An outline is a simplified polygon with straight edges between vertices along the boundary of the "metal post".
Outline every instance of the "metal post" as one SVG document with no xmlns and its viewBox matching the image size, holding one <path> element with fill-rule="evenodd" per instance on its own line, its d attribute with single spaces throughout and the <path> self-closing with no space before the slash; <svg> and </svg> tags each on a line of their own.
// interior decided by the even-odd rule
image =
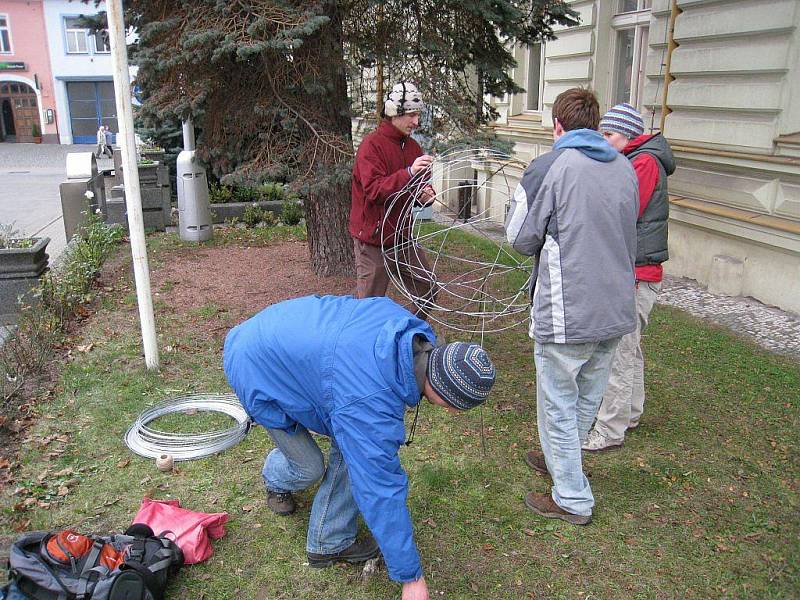
<svg viewBox="0 0 800 600">
<path fill-rule="evenodd" d="M 196 149 L 195 137 L 194 128 L 192 122 L 189 117 L 188 119 L 182 122 L 182 127 L 184 150 L 188 151 L 192 151 Z"/>
<path fill-rule="evenodd" d="M 667 115 L 672 112 L 668 104 L 668 91 L 670 83 L 675 79 L 671 72 L 671 63 L 673 52 L 678 46 L 674 38 L 675 21 L 677 17 L 682 11 L 678 5 L 676 0 L 672 0 L 670 14 L 668 22 L 667 41 L 668 41 L 664 80 L 664 87 L 662 99 L 660 125 L 660 131 L 663 135 Z"/>
<path fill-rule="evenodd" d="M 115 96 L 123 170 L 124 184 L 130 240 L 145 360 L 148 369 L 158 369 L 159 359 L 156 335 L 141 200 L 134 132 L 129 71 L 122 4 L 122 0 L 107 0 L 107 16 L 112 59 Z"/>
</svg>

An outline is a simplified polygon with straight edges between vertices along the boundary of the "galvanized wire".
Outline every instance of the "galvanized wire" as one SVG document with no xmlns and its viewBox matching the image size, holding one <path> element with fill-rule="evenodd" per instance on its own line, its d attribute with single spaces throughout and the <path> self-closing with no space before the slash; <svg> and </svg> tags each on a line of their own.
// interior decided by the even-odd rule
<svg viewBox="0 0 800 600">
<path fill-rule="evenodd" d="M 487 228 L 496 224 L 491 214 L 492 207 L 508 206 L 516 188 L 516 177 L 510 177 L 509 172 L 513 168 L 521 174 L 526 164 L 488 147 L 453 151 L 437 156 L 427 173 L 413 177 L 407 185 L 387 200 L 381 230 L 382 249 L 385 267 L 392 283 L 403 296 L 425 311 L 429 319 L 457 331 L 479 335 L 506 330 L 528 319 L 531 260 L 514 252 L 503 236 L 489 235 Z M 465 221 L 453 214 L 446 202 L 447 198 L 465 188 L 479 197 L 489 195 L 493 201 Z M 430 185 L 434 188 L 433 208 L 440 216 L 451 215 L 443 227 L 425 232 L 414 208 L 424 205 L 426 190 Z M 434 298 L 416 296 L 406 283 L 402 273 L 409 271 L 430 282 L 437 292 Z M 482 249 L 476 249 L 473 256 L 465 254 L 451 234 L 462 231 L 483 239 Z M 507 285 L 514 273 L 521 273 L 524 283 L 519 287 Z M 429 271 L 420 266 L 422 257 L 431 266 Z M 473 180 L 471 173 L 479 173 L 478 179 Z M 464 170 L 471 174 L 465 182 Z"/>
<path fill-rule="evenodd" d="M 191 394 L 170 399 L 144 411 L 126 433 L 125 443 L 134 453 L 147 458 L 156 458 L 164 454 L 170 454 L 176 462 L 201 458 L 221 452 L 239 443 L 249 431 L 251 423 L 250 418 L 234 394 Z M 176 433 L 159 431 L 147 425 L 160 417 L 176 413 L 193 414 L 197 412 L 215 412 L 224 414 L 236 421 L 236 425 L 226 429 L 200 433 Z"/>
</svg>

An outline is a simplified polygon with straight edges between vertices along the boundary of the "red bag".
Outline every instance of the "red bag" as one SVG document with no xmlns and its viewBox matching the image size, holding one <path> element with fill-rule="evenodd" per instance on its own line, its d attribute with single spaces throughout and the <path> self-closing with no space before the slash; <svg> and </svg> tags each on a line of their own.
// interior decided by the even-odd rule
<svg viewBox="0 0 800 600">
<path fill-rule="evenodd" d="M 180 507 L 179 500 L 160 501 L 144 498 L 139 510 L 134 519 L 133 523 L 145 523 L 160 535 L 173 539 L 183 552 L 186 565 L 202 562 L 212 556 L 213 552 L 210 540 L 222 537 L 225 533 L 224 525 L 229 519 L 228 513 L 205 513 L 192 511 Z"/>
</svg>

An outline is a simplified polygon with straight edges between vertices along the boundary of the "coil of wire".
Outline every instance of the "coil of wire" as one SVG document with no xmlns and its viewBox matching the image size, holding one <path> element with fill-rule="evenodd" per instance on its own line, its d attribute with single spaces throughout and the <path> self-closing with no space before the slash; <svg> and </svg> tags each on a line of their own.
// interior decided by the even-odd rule
<svg viewBox="0 0 800 600">
<path fill-rule="evenodd" d="M 238 444 L 247 434 L 251 425 L 249 417 L 234 394 L 191 394 L 170 399 L 144 411 L 127 431 L 124 442 L 134 453 L 147 458 L 155 458 L 163 454 L 170 454 L 176 462 L 202 458 L 221 452 Z M 177 433 L 165 432 L 147 426 L 158 418 L 175 413 L 193 414 L 196 412 L 215 412 L 225 414 L 237 423 L 230 428 L 200 433 Z"/>
</svg>

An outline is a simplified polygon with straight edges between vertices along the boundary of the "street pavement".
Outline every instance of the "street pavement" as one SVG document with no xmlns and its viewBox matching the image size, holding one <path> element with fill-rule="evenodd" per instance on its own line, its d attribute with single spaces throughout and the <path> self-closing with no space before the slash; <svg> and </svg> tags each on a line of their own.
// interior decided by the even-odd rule
<svg viewBox="0 0 800 600">
<path fill-rule="evenodd" d="M 71 152 L 93 152 L 94 145 L 77 145 L 0 143 L 0 224 L 11 224 L 25 236 L 48 236 L 51 240 L 47 248 L 51 264 L 63 251 L 66 245 L 59 191 L 59 184 L 66 180 L 66 155 Z M 98 169 L 107 169 L 113 166 L 111 159 L 98 159 Z"/>
</svg>

